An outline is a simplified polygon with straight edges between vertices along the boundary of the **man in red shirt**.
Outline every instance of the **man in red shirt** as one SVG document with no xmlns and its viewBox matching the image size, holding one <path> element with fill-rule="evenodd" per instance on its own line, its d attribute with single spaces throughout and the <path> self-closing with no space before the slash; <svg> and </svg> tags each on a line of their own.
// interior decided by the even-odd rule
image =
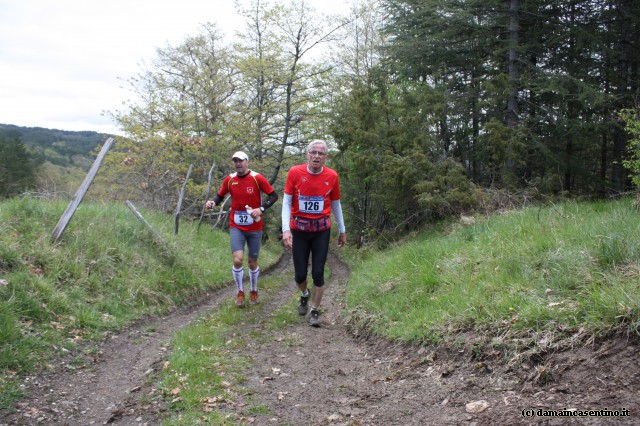
<svg viewBox="0 0 640 426">
<path fill-rule="evenodd" d="M 301 292 L 301 299 L 298 308 L 299 315 L 303 316 L 307 314 L 310 295 L 307 284 L 307 272 L 309 259 L 311 254 L 312 277 L 314 286 L 309 320 L 310 326 L 320 327 L 319 309 L 324 291 L 324 269 L 329 247 L 331 222 L 330 215 L 332 211 L 338 227 L 338 248 L 346 244 L 346 233 L 340 200 L 339 178 L 336 171 L 324 165 L 329 151 L 326 142 L 322 140 L 314 140 L 308 146 L 306 152 L 308 163 L 295 166 L 289 170 L 285 184 L 282 211 L 283 244 L 292 251 L 296 283 Z"/>
<path fill-rule="evenodd" d="M 261 244 L 263 229 L 262 213 L 276 202 L 278 197 L 272 186 L 262 174 L 249 170 L 247 153 L 239 151 L 232 155 L 235 172 L 225 177 L 219 190 L 213 200 L 208 200 L 205 208 L 212 208 L 223 200 L 226 195 L 230 194 L 232 201 L 229 219 L 231 248 L 233 259 L 232 273 L 238 290 L 236 302 L 237 306 L 244 307 L 245 296 L 243 282 L 244 273 L 243 260 L 245 243 L 248 250 L 248 259 L 250 286 L 250 303 L 255 304 L 258 300 L 258 289 L 257 285 L 259 273 L 258 258 Z M 261 192 L 267 194 L 268 198 L 262 204 Z"/>
</svg>

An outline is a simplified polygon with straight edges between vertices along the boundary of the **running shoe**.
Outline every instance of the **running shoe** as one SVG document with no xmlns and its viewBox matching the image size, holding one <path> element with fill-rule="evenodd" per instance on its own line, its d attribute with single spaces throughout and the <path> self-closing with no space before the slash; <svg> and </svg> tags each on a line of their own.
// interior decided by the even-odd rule
<svg viewBox="0 0 640 426">
<path fill-rule="evenodd" d="M 244 292 L 242 291 L 238 291 L 236 302 L 236 306 L 243 308 L 245 305 L 244 298 L 245 300 Z"/>
<path fill-rule="evenodd" d="M 256 290 L 252 290 L 251 292 L 250 290 L 250 304 L 257 304 L 258 302 L 258 293 Z"/>
<path fill-rule="evenodd" d="M 301 296 L 300 301 L 300 303 L 298 307 L 298 312 L 300 316 L 302 316 L 306 315 L 308 311 L 308 307 L 309 295 L 305 296 Z"/>
<path fill-rule="evenodd" d="M 320 325 L 319 315 L 319 311 L 316 309 L 311 309 L 309 321 L 309 324 L 314 327 L 319 327 Z"/>
</svg>

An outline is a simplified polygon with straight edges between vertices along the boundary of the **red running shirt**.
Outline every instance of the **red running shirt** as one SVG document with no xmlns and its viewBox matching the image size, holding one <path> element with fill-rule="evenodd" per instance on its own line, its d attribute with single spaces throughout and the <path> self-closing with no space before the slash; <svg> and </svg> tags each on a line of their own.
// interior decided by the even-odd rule
<svg viewBox="0 0 640 426">
<path fill-rule="evenodd" d="M 249 232 L 262 230 L 264 221 L 255 222 L 247 212 L 245 206 L 248 205 L 253 208 L 259 208 L 262 203 L 261 191 L 267 194 L 273 193 L 274 189 L 264 176 L 256 172 L 250 171 L 245 176 L 238 176 L 236 172 L 226 176 L 217 195 L 223 198 L 229 193 L 232 199 L 230 217 L 230 227 L 237 228 Z"/>
<path fill-rule="evenodd" d="M 340 194 L 339 180 L 337 172 L 330 168 L 323 166 L 323 170 L 318 174 L 312 174 L 308 172 L 306 163 L 301 165 L 293 166 L 289 171 L 285 184 L 284 193 L 292 196 L 292 201 L 291 220 L 290 225 L 291 229 L 296 229 L 294 225 L 294 217 L 298 216 L 313 219 L 330 216 L 331 210 L 331 201 L 340 200 Z"/>
</svg>

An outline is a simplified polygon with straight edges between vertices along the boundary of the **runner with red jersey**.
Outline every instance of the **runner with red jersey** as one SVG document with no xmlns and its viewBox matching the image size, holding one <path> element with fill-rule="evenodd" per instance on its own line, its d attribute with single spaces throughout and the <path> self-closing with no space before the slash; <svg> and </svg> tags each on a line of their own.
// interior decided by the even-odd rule
<svg viewBox="0 0 640 426">
<path fill-rule="evenodd" d="M 337 172 L 325 165 L 328 149 L 326 142 L 322 140 L 314 140 L 308 146 L 306 151 L 308 163 L 292 167 L 288 173 L 285 185 L 282 212 L 283 243 L 292 250 L 296 284 L 302 293 L 297 312 L 303 317 L 309 310 L 308 303 L 310 296 L 312 300 L 310 312 L 309 324 L 315 327 L 320 327 L 319 310 L 324 290 L 324 268 L 329 248 L 331 225 L 331 216 L 332 212 L 339 230 L 338 246 L 343 247 L 346 242 L 346 232 L 341 208 L 339 179 Z M 311 257 L 311 272 L 314 288 L 311 296 L 308 289 L 307 280 L 308 262 Z"/>
<path fill-rule="evenodd" d="M 248 165 L 248 155 L 241 150 L 232 155 L 235 172 L 225 177 L 219 190 L 213 200 L 207 201 L 206 207 L 211 208 L 219 204 L 227 194 L 231 196 L 231 207 L 229 220 L 231 249 L 233 258 L 233 265 L 232 272 L 237 289 L 236 306 L 244 307 L 245 296 L 243 283 L 244 273 L 243 260 L 245 243 L 248 250 L 248 259 L 250 286 L 250 303 L 254 304 L 258 302 L 258 289 L 257 285 L 259 273 L 258 259 L 262 238 L 263 228 L 262 213 L 276 202 L 278 197 L 272 186 L 262 174 L 249 170 Z M 262 193 L 267 194 L 268 198 L 262 203 Z"/>
</svg>

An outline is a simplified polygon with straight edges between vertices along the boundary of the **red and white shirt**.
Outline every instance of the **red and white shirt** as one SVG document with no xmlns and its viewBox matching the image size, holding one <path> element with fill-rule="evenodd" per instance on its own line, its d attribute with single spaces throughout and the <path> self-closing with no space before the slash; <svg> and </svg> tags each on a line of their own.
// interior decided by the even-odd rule
<svg viewBox="0 0 640 426">
<path fill-rule="evenodd" d="M 231 197 L 230 227 L 237 228 L 249 232 L 258 231 L 263 229 L 263 221 L 256 222 L 247 212 L 245 206 L 247 205 L 253 208 L 259 208 L 262 203 L 261 191 L 267 194 L 271 194 L 275 190 L 263 175 L 253 171 L 249 171 L 246 175 L 240 176 L 235 173 L 226 176 L 217 195 L 223 199 L 229 193 Z"/>
<path fill-rule="evenodd" d="M 307 164 L 300 164 L 302 165 L 293 166 L 289 171 L 285 184 L 284 193 L 292 196 L 292 204 L 290 225 L 291 229 L 296 229 L 294 222 L 295 216 L 313 219 L 331 216 L 331 201 L 340 200 L 340 191 L 338 175 L 336 171 L 324 165 L 321 172 L 317 174 L 308 173 Z"/>
</svg>

